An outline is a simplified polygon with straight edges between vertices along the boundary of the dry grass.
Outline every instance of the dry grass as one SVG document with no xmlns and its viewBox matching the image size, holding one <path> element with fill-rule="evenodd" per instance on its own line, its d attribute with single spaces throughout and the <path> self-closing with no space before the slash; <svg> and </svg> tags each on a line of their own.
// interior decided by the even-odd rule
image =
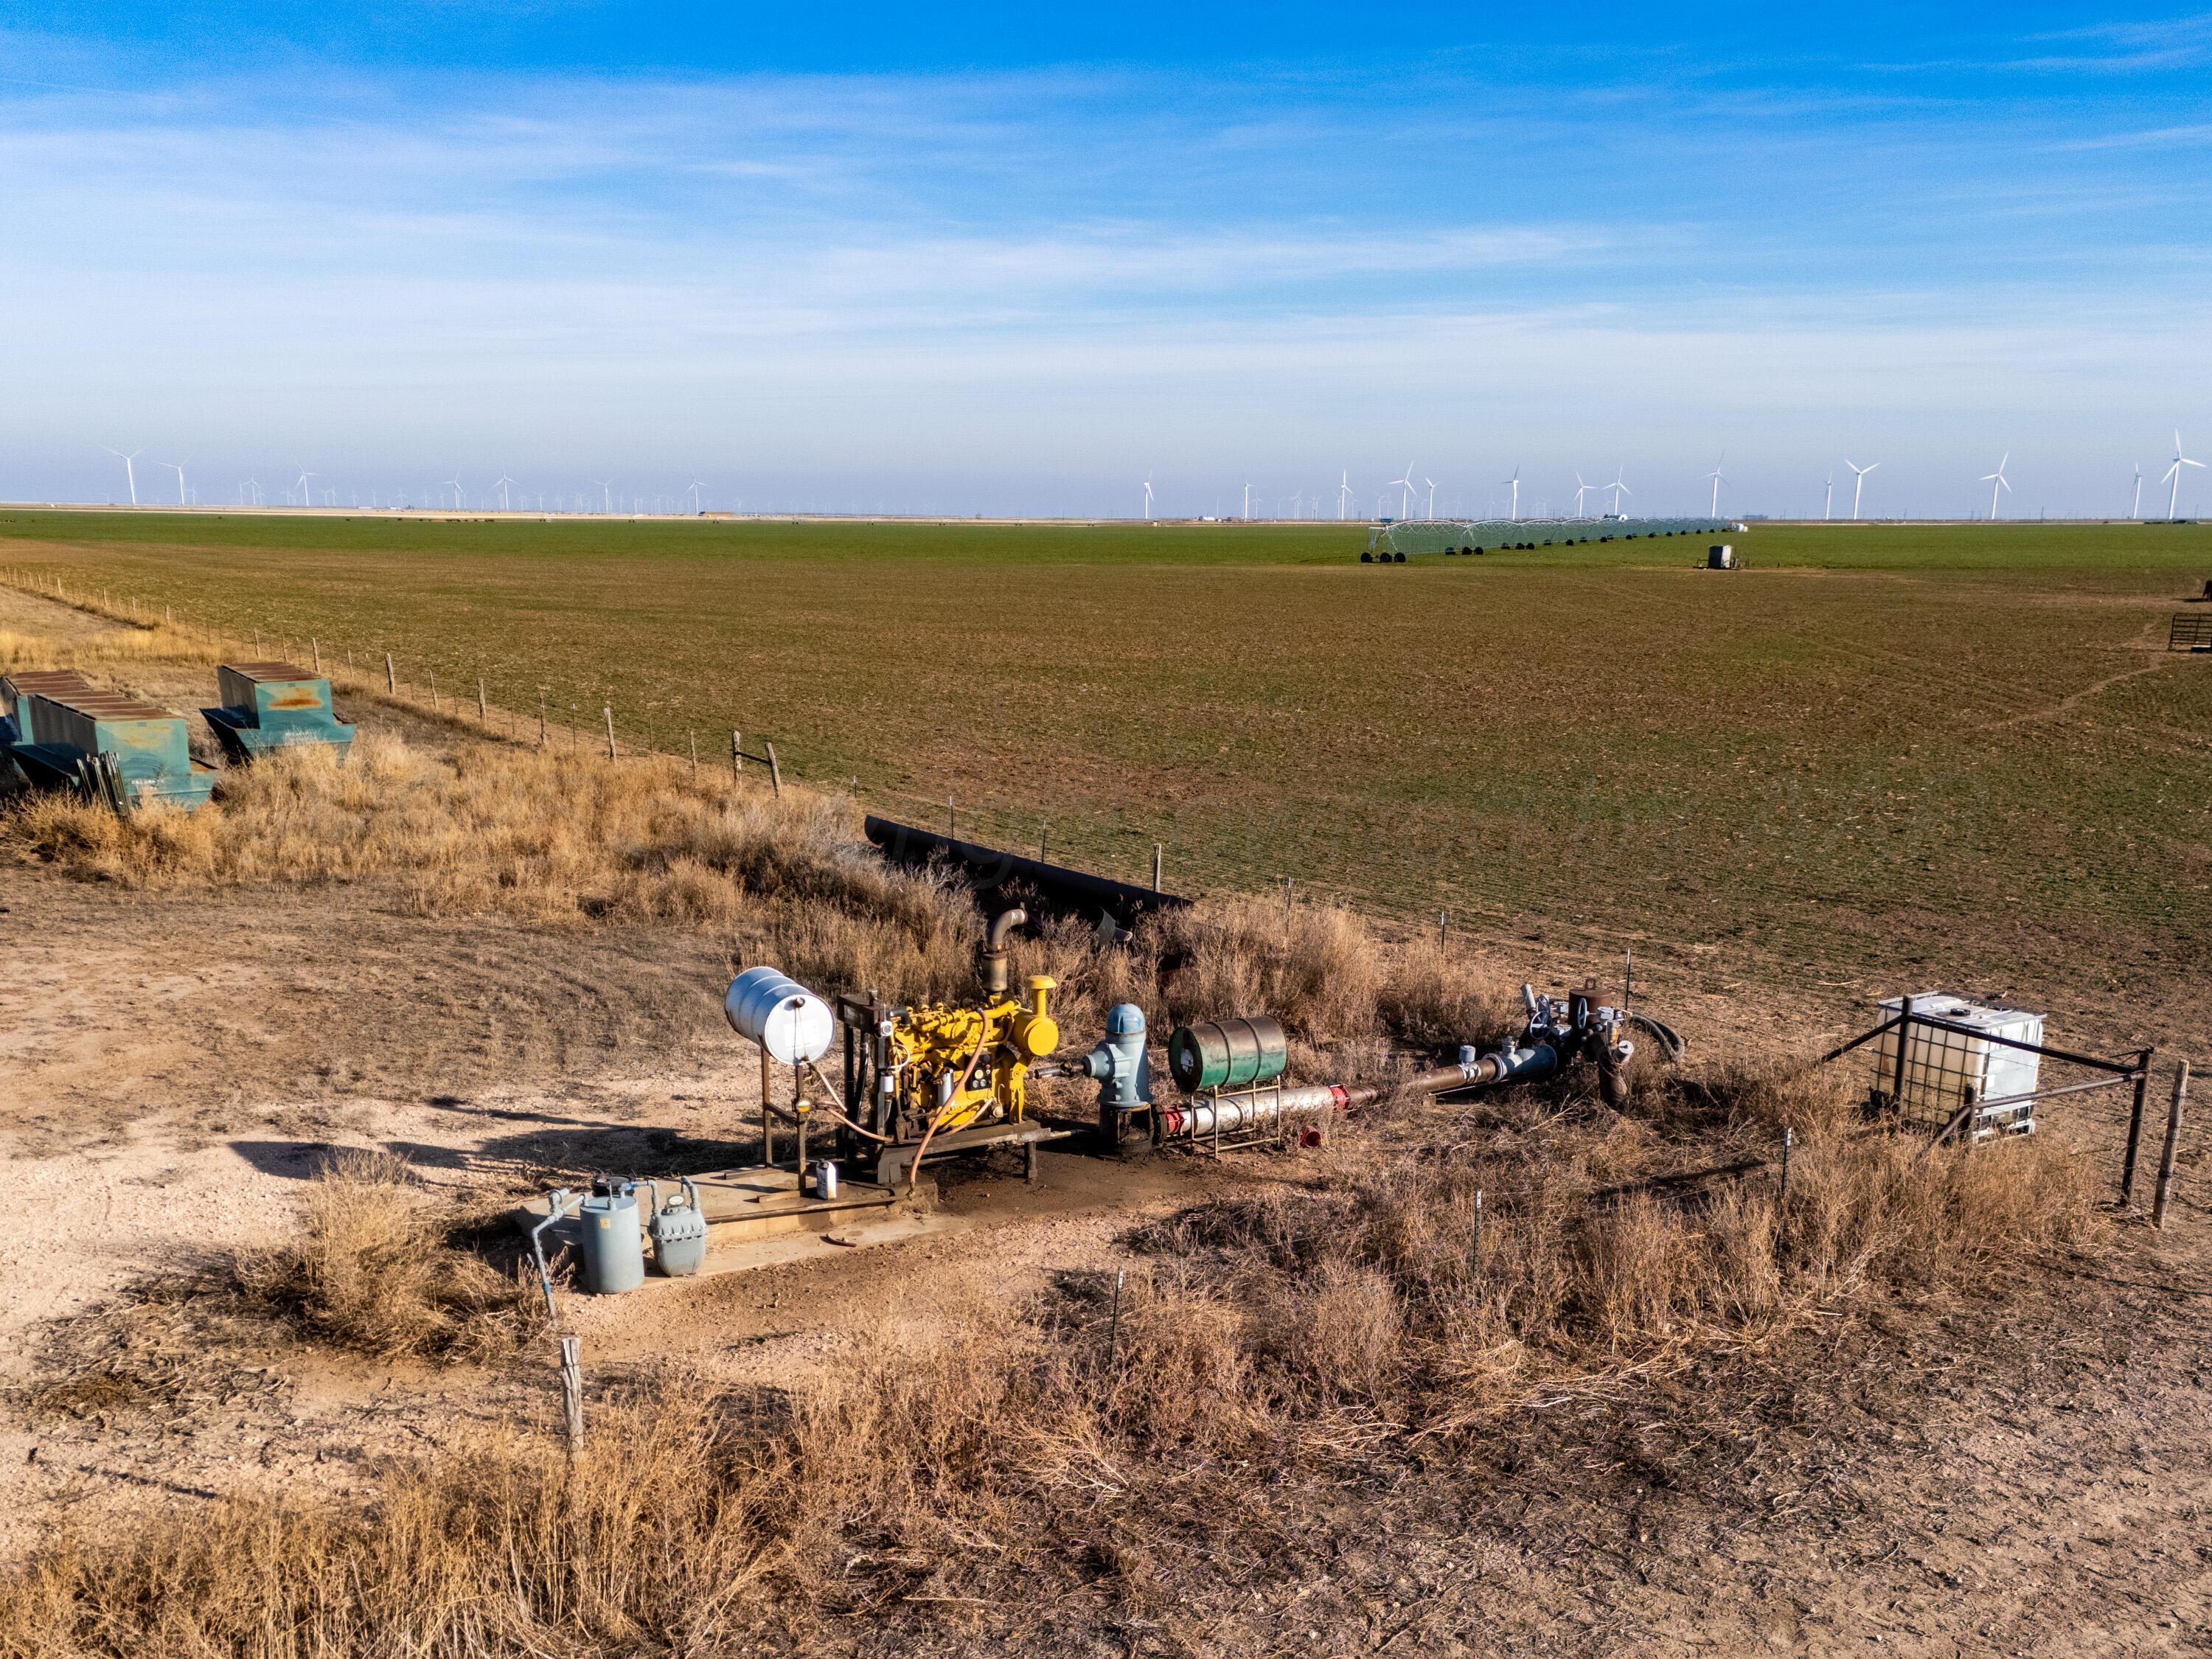
<svg viewBox="0 0 2212 1659">
<path fill-rule="evenodd" d="M 771 1638 L 802 1650 L 840 1615 L 1023 1593 L 1073 1574 L 1141 1610 L 1168 1595 L 1158 1560 L 1130 1539 L 1255 1541 L 1272 1523 L 1261 1495 L 1298 1468 L 1349 1474 L 1438 1437 L 1466 1436 L 1539 1392 L 1588 1391 L 1713 1348 L 1762 1341 L 1845 1294 L 1933 1286 L 1984 1261 L 2072 1240 L 2093 1223 L 2085 1160 L 2055 1135 L 1934 1152 L 1919 1139 L 1816 1137 L 1801 1151 L 1784 1214 L 1771 1182 L 1751 1181 L 1689 1202 L 1638 1192 L 1605 1201 L 1593 1184 L 1652 1156 L 1648 1142 L 1607 1154 L 1606 1137 L 1550 1111 L 1498 1122 L 1443 1154 L 1367 1146 L 1304 1187 L 1200 1208 L 1149 1234 L 1152 1265 L 1130 1277 L 1114 1318 L 1109 1283 L 1089 1281 L 1022 1302 L 984 1293 L 929 1326 L 860 1331 L 786 1392 L 667 1376 L 593 1406 L 591 1443 L 572 1468 L 550 1434 L 506 1431 L 385 1467 L 373 1509 L 237 1498 L 185 1524 L 145 1523 L 113 1540 L 63 1539 L 0 1584 L 0 1656 L 502 1656 L 708 1650 Z M 436 1328 L 441 1297 L 416 1265 L 382 1273 L 362 1263 L 419 1261 L 409 1222 L 387 1208 L 388 1172 L 358 1166 L 326 1182 L 311 1243 L 273 1277 L 346 1340 Z M 1790 1086 L 1766 1080 L 1769 1102 L 1788 1105 Z"/>
<path fill-rule="evenodd" d="M 1291 908 L 1254 899 L 1230 899 L 1159 919 L 1159 949 L 1182 963 L 1166 987 L 1165 1012 L 1172 1020 L 1216 1018 L 1226 1012 L 1273 1014 L 1295 1036 L 1311 1038 L 1358 1038 L 1376 1029 L 1377 998 L 1386 978 L 1382 951 L 1359 919 L 1343 910 L 1312 906 Z"/>
<path fill-rule="evenodd" d="M 848 803 L 793 789 L 779 800 L 724 776 L 658 757 L 609 761 L 487 744 L 434 755 L 392 737 L 365 732 L 343 760 L 328 750 L 299 748 L 225 774 L 216 805 L 195 813 L 157 807 L 122 819 L 100 808 L 54 794 L 21 797 L 0 815 L 0 848 L 84 877 L 141 887 L 391 879 L 422 914 L 499 912 L 553 923 L 598 917 L 716 925 L 742 953 L 765 955 L 802 978 L 906 995 L 948 995 L 972 979 L 978 923 L 972 906 L 939 881 L 887 868 L 863 842 Z"/>
<path fill-rule="evenodd" d="M 246 1299 L 305 1335 L 381 1358 L 416 1355 L 471 1360 L 511 1351 L 545 1328 L 543 1307 L 533 1286 L 501 1273 L 476 1255 L 452 1248 L 449 1222 L 431 1209 L 403 1161 L 383 1152 L 339 1153 L 310 1183 L 303 1225 L 296 1237 L 241 1257 L 232 1270 L 234 1287 Z"/>
<path fill-rule="evenodd" d="M 230 659 L 225 648 L 201 635 L 162 624 L 135 624 L 78 634 L 51 635 L 0 629 L 0 672 L 22 668 L 77 668 L 150 665 L 211 665 Z"/>
<path fill-rule="evenodd" d="M 1771 1170 L 1741 1179 L 1715 1178 L 1664 1191 L 1638 1185 L 1648 1177 L 1724 1160 L 1741 1148 L 1742 1127 L 1678 1144 L 1631 1120 L 1601 1125 L 1531 1095 L 1486 1109 L 1454 1139 L 1379 1156 L 1372 1143 L 1346 1147 L 1307 1184 L 1200 1206 L 1149 1232 L 1146 1243 L 1168 1259 L 1227 1277 L 1277 1336 L 1255 1352 L 1289 1367 L 1273 1384 L 1313 1405 L 1342 1399 L 1395 1400 L 1431 1430 L 1463 1426 L 1528 1399 L 1534 1389 L 1589 1386 L 1714 1346 L 1765 1340 L 1835 1298 L 1875 1287 L 1931 1287 L 2002 1256 L 2074 1243 L 2096 1224 L 2092 1161 L 2058 1131 L 1973 1148 L 1932 1147 L 1923 1138 L 1854 1133 L 1832 1118 L 1829 1073 L 1757 1076 L 1747 1097 L 1799 1125 L 1785 1210 Z M 1390 1135 L 1431 1135 L 1450 1126 L 1432 1121 L 1392 1124 Z"/>
</svg>

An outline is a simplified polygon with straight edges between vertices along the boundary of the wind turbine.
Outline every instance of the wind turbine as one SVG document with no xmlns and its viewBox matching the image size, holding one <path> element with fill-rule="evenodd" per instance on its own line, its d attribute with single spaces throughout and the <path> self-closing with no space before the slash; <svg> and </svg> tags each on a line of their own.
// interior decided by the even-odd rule
<svg viewBox="0 0 2212 1659">
<path fill-rule="evenodd" d="M 1610 484 L 1600 488 L 1612 489 L 1614 493 L 1613 516 L 1617 519 L 1623 516 L 1621 509 L 1621 495 L 1632 492 L 1625 483 L 1625 466 L 1617 469 L 1616 480 Z"/>
<path fill-rule="evenodd" d="M 1585 494 L 1593 487 L 1587 484 L 1580 477 L 1578 471 L 1576 475 L 1577 488 L 1575 499 L 1575 516 L 1578 518 L 1583 516 L 1583 505 Z"/>
<path fill-rule="evenodd" d="M 462 510 L 465 505 L 465 495 L 458 477 L 443 482 L 453 489 L 456 499 L 456 511 Z"/>
<path fill-rule="evenodd" d="M 1153 489 L 1152 481 L 1148 475 L 1143 483 L 1144 495 L 1144 517 L 1148 522 L 1153 517 Z"/>
<path fill-rule="evenodd" d="M 1518 512 L 1518 465 L 1509 481 L 1500 481 L 1510 484 L 1511 490 L 1510 519 L 1517 522 Z"/>
<path fill-rule="evenodd" d="M 2169 507 L 2169 521 L 2178 519 L 2178 495 L 2182 471 L 2185 467 L 2204 468 L 2204 463 L 2185 458 L 2177 428 L 2175 432 L 2175 456 L 2166 473 L 2161 477 L 2161 481 L 2172 480 Z"/>
<path fill-rule="evenodd" d="M 1413 467 L 1409 461 L 1401 479 L 1387 481 L 1384 489 L 1397 487 L 1401 488 L 1401 509 L 1399 516 L 1401 520 L 1410 516 L 1410 498 Z"/>
<path fill-rule="evenodd" d="M 126 467 L 126 477 L 131 505 L 137 505 L 135 486 L 135 471 L 133 465 L 136 457 L 143 451 L 133 452 L 127 455 L 121 452 L 113 451 L 111 447 L 106 452 L 125 460 Z"/>
<path fill-rule="evenodd" d="M 1344 520 L 1347 517 L 1350 492 L 1348 483 L 1348 471 L 1340 472 L 1340 521 Z"/>
<path fill-rule="evenodd" d="M 2138 464 L 2134 466 L 2134 493 L 2130 518 L 2138 520 L 2141 519 L 2140 505 L 2142 488 L 2144 476 Z"/>
<path fill-rule="evenodd" d="M 1832 469 L 1826 478 L 1824 501 L 1823 520 L 1827 521 L 1831 519 L 1832 514 L 1833 479 Z"/>
<path fill-rule="evenodd" d="M 2008 459 L 2008 451 L 2000 460 L 1999 467 L 1992 474 L 1982 476 L 1980 482 L 1992 482 L 1992 500 L 1990 518 L 1992 522 L 1996 520 L 2000 489 L 2009 493 L 2011 487 L 2004 474 L 2004 467 Z"/>
<path fill-rule="evenodd" d="M 494 481 L 495 486 L 500 489 L 501 495 L 501 511 L 509 511 L 509 501 L 508 487 L 515 482 L 509 476 L 502 474 L 501 477 Z"/>
<path fill-rule="evenodd" d="M 694 481 L 689 488 L 693 497 L 695 515 L 703 510 L 700 492 L 703 487 L 703 481 Z"/>
<path fill-rule="evenodd" d="M 1251 504 L 1251 484 L 1248 482 L 1243 487 L 1243 501 L 1242 516 L 1245 521 L 1249 522 L 1252 517 Z"/>
<path fill-rule="evenodd" d="M 186 505 L 186 494 L 183 465 L 176 463 L 165 463 L 161 465 L 175 471 L 178 477 L 179 506 Z"/>
<path fill-rule="evenodd" d="M 1860 515 L 1860 505 L 1864 477 L 1882 464 L 1875 463 L 1862 468 L 1849 461 L 1847 457 L 1845 465 L 1856 474 L 1852 515 L 1852 521 L 1858 521 Z"/>
<path fill-rule="evenodd" d="M 303 507 L 310 507 L 313 505 L 308 481 L 314 477 L 319 476 L 303 469 L 299 477 L 298 483 L 301 491 Z"/>
<path fill-rule="evenodd" d="M 1425 479 L 1428 490 L 1428 497 L 1426 518 L 1432 522 L 1436 517 L 1435 504 L 1436 481 L 1431 478 Z"/>
<path fill-rule="evenodd" d="M 1712 484 L 1711 500 L 1709 516 L 1717 519 L 1717 495 L 1720 486 L 1725 480 L 1720 467 L 1725 457 L 1724 453 L 1717 459 L 1716 467 L 1709 476 Z"/>
</svg>

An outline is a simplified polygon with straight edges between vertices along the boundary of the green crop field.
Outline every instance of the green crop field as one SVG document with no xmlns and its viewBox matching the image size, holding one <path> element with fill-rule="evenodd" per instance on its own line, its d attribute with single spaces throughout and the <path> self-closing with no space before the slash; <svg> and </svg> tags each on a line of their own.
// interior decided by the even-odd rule
<svg viewBox="0 0 2212 1659">
<path fill-rule="evenodd" d="M 1638 937 L 1842 974 L 1908 963 L 1992 991 L 2056 965 L 2112 987 L 2212 967 L 2212 658 L 2166 653 L 2167 620 L 2212 573 L 2212 530 L 2192 526 L 1770 526 L 1730 537 L 1750 568 L 1727 575 L 1693 569 L 1704 544 L 1681 538 L 1362 567 L 1364 526 L 1055 526 L 434 521 L 14 512 L 0 514 L 0 564 L 135 599 L 303 653 L 308 635 L 365 665 L 392 651 L 409 682 L 489 688 L 509 708 L 552 708 L 592 727 L 610 703 L 626 730 L 681 751 L 690 732 L 713 754 L 733 726 L 774 738 L 790 771 L 857 791 L 870 808 L 939 825 L 954 796 L 963 832 L 1031 847 L 1048 818 L 1055 856 L 1137 878 L 1163 841 L 1171 887 L 1264 889 L 1285 878 L 1395 915 L 1594 939 Z"/>
</svg>

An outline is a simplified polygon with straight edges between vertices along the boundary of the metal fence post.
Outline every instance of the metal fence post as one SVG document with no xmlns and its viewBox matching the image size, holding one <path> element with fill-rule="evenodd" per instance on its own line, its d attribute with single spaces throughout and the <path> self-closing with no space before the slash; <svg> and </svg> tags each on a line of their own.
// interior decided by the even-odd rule
<svg viewBox="0 0 2212 1659">
<path fill-rule="evenodd" d="M 1913 998 L 1908 994 L 1900 997 L 1900 1012 L 1897 1029 L 1898 1037 L 1897 1058 L 1893 1075 L 1892 1111 L 1901 1115 L 1907 1067 L 1907 1056 L 1913 1009 Z"/>
<path fill-rule="evenodd" d="M 2141 1053 L 2139 1070 L 2136 1079 L 2125 1145 L 2118 1201 L 2124 1208 L 2130 1207 L 2146 1104 L 2150 1066 L 2154 1050 L 2147 1048 Z"/>
</svg>

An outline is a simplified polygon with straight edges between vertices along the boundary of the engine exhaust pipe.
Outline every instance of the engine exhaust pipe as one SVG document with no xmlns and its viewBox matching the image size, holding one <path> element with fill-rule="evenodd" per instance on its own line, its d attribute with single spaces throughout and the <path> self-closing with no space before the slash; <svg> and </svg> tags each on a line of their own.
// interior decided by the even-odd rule
<svg viewBox="0 0 2212 1659">
<path fill-rule="evenodd" d="M 1006 994 L 1010 981 L 1008 939 L 1013 929 L 1028 921 L 1026 910 L 1018 906 L 1000 913 L 990 921 L 987 932 L 987 945 L 982 962 L 984 988 L 988 994 L 996 997 Z"/>
</svg>

